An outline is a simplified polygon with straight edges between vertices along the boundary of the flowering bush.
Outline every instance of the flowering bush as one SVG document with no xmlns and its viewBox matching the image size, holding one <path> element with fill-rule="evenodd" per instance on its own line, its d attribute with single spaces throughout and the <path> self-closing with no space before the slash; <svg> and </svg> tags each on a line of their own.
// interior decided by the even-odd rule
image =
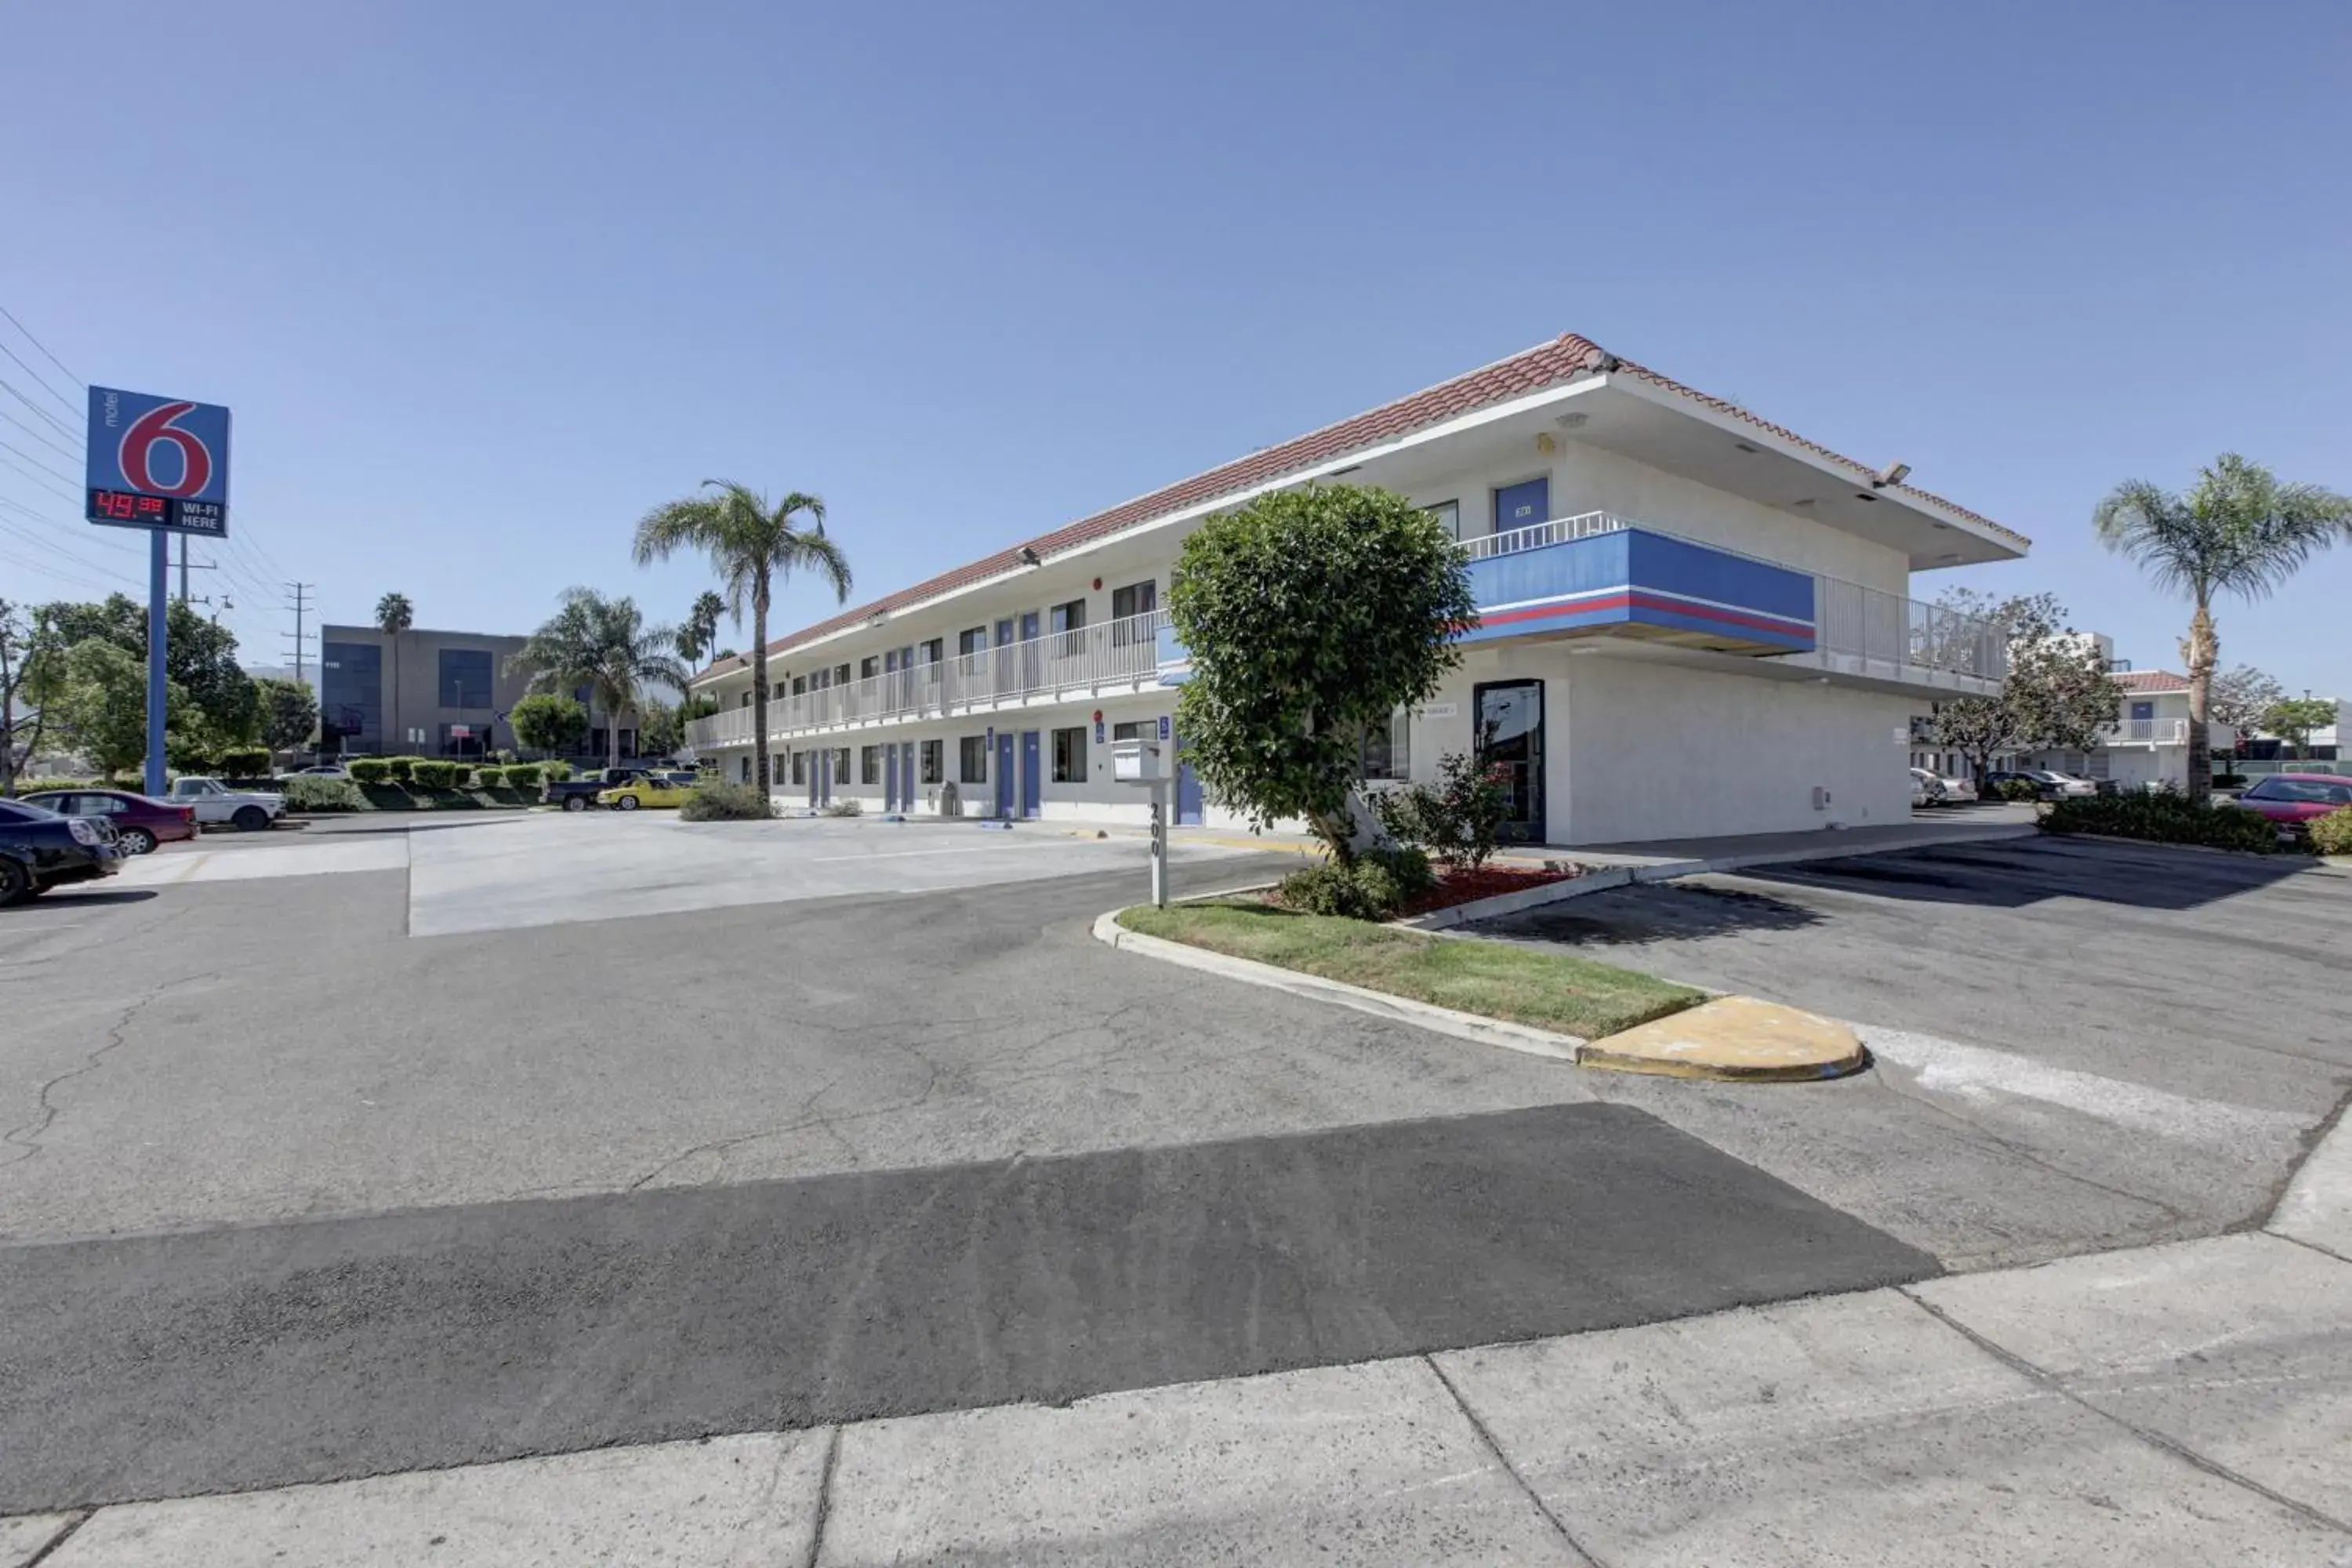
<svg viewBox="0 0 2352 1568">
<path fill-rule="evenodd" d="M 1485 764 L 1464 753 L 1447 753 L 1440 759 L 1436 784 L 1416 784 L 1370 796 L 1370 807 L 1383 832 L 1399 847 L 1423 849 L 1448 867 L 1479 868 L 1493 854 L 1501 825 L 1508 819 L 1511 807 L 1509 772 L 1499 764 Z"/>
</svg>

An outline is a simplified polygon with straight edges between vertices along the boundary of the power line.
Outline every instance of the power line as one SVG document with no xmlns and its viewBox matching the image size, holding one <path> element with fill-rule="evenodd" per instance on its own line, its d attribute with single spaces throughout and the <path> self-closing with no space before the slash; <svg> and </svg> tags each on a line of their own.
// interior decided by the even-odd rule
<svg viewBox="0 0 2352 1568">
<path fill-rule="evenodd" d="M 0 449 L 15 453 L 19 458 L 68 485 L 76 482 L 73 477 L 58 470 L 43 462 L 32 454 L 5 441 L 0 441 Z"/>
<path fill-rule="evenodd" d="M 61 433 L 71 438 L 80 438 L 76 432 L 4 378 L 0 378 L 0 390 L 5 390 Z"/>
<path fill-rule="evenodd" d="M 51 440 L 37 426 L 30 425 L 4 410 L 0 410 L 0 419 L 4 419 L 71 461 L 82 456 Z"/>
<path fill-rule="evenodd" d="M 76 574 L 58 570 L 55 565 L 42 562 L 29 561 L 0 552 L 0 561 L 37 574 L 43 574 L 63 582 L 76 584 L 96 592 L 110 593 L 121 591 L 109 584 L 91 580 Z"/>
<path fill-rule="evenodd" d="M 78 537 L 83 543 L 98 545 L 143 558 L 144 550 L 108 536 L 110 531 L 102 527 L 85 524 L 83 529 L 4 496 L 0 496 L 0 506 L 7 507 L 37 521 L 53 524 L 70 536 Z"/>
<path fill-rule="evenodd" d="M 0 519 L 0 530 L 5 530 L 11 535 L 41 550 L 51 552 L 76 564 L 135 584 L 141 580 L 131 574 L 81 556 L 65 549 L 54 540 L 37 534 L 5 519 Z"/>
<path fill-rule="evenodd" d="M 61 361 L 25 326 L 23 322 L 4 306 L 0 306 L 0 317 L 4 317 L 56 367 L 78 386 L 87 384 Z"/>
<path fill-rule="evenodd" d="M 69 492 L 60 491 L 10 458 L 0 457 L 0 463 L 16 469 L 35 483 L 70 502 L 83 499 Z"/>
<path fill-rule="evenodd" d="M 28 375 L 69 412 L 81 412 L 71 400 L 57 391 L 35 369 L 4 343 L 0 343 L 0 354 L 5 354 L 20 367 Z"/>
</svg>

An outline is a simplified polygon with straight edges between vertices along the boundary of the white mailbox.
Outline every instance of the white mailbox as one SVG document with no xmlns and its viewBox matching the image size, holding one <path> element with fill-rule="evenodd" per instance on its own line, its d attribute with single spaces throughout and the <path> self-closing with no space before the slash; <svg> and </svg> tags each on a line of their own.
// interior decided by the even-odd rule
<svg viewBox="0 0 2352 1568">
<path fill-rule="evenodd" d="M 1114 781 L 1126 784 L 1150 784 L 1163 782 L 1170 776 L 1164 759 L 1165 745 L 1158 740 L 1135 739 L 1114 741 L 1112 748 Z"/>
</svg>

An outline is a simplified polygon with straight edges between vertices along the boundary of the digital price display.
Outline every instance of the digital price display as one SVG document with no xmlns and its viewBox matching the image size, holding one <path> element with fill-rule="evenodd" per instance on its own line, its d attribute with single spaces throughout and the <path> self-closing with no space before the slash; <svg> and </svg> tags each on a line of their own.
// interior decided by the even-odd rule
<svg viewBox="0 0 2352 1568">
<path fill-rule="evenodd" d="M 216 501 L 191 500 L 103 488 L 89 489 L 86 514 L 89 521 L 116 526 L 152 528 L 220 537 L 226 534 L 225 509 Z"/>
</svg>

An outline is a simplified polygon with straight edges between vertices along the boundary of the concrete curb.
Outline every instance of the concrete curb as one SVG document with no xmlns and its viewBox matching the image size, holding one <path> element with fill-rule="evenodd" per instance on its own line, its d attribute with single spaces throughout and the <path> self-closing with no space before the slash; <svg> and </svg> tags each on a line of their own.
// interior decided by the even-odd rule
<svg viewBox="0 0 2352 1568">
<path fill-rule="evenodd" d="M 1402 928 L 1428 931 L 1441 931 L 1629 884 L 1636 879 L 1630 868 L 1603 868 L 1574 878 L 1452 906 L 1388 923 Z"/>
<path fill-rule="evenodd" d="M 1389 1021 L 1406 1023 L 1475 1042 L 1575 1064 L 1587 1043 L 1580 1038 L 1465 1013 L 1128 931 L 1118 922 L 1118 910 L 1101 914 L 1092 927 L 1095 938 L 1114 948 L 1323 1002 L 1334 1003 Z"/>
<path fill-rule="evenodd" d="M 2333 1122 L 2305 1157 L 2263 1228 L 2269 1232 L 2352 1262 L 2352 1106 L 2340 1107 Z"/>
<path fill-rule="evenodd" d="M 2275 864 L 2292 860 L 2299 852 L 2293 850 L 2263 852 L 2197 845 L 2175 844 L 2110 835 L 2077 832 L 2050 832 L 2048 837 L 2063 840 L 2071 839 L 2145 848 L 2228 857 Z M 2314 855 L 2293 869 L 2329 871 L 2339 869 L 2329 865 L 2326 858 Z"/>
</svg>

